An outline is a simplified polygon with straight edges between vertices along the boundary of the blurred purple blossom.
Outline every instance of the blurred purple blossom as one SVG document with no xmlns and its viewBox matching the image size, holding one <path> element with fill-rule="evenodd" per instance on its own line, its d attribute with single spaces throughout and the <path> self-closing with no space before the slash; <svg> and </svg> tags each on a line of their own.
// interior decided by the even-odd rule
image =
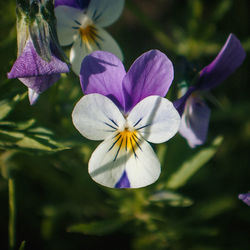
<svg viewBox="0 0 250 250">
<path fill-rule="evenodd" d="M 202 145 L 206 140 L 208 128 L 210 117 L 210 110 L 202 98 L 202 92 L 208 91 L 215 87 L 221 83 L 226 79 L 241 65 L 244 60 L 246 55 L 244 50 L 240 42 L 234 34 L 230 34 L 226 42 L 221 50 L 214 60 L 200 71 L 198 79 L 195 85 L 190 87 L 182 97 L 174 102 L 176 108 L 181 116 L 181 124 L 179 132 L 187 141 L 190 147 L 194 147 L 198 145 Z"/>
<path fill-rule="evenodd" d="M 250 205 L 250 192 L 243 194 L 239 194 L 238 198 L 248 205 L 249 207 Z"/>
</svg>

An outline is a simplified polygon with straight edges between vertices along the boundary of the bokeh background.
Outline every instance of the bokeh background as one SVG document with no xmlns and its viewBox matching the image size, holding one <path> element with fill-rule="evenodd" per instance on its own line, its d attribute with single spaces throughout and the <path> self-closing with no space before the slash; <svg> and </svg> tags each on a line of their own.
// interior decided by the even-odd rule
<svg viewBox="0 0 250 250">
<path fill-rule="evenodd" d="M 207 144 L 191 150 L 185 140 L 177 134 L 170 142 L 154 147 L 162 163 L 162 173 L 158 182 L 146 188 L 135 190 L 115 190 L 103 187 L 92 181 L 88 174 L 87 167 L 88 159 L 98 143 L 83 138 L 72 125 L 71 114 L 73 107 L 82 95 L 79 80 L 73 73 L 66 75 L 41 96 L 36 105 L 31 107 L 28 102 L 26 88 L 17 80 L 7 80 L 6 76 L 16 58 L 15 0 L 0 1 L 1 30 L 0 35 L 0 168 L 1 172 L 0 179 L 0 249 L 8 249 L 8 178 L 15 179 L 16 197 L 16 237 L 17 247 L 25 240 L 25 249 L 48 250 L 113 249 L 118 250 L 126 249 L 221 250 L 248 250 L 250 245 L 250 208 L 238 199 L 238 194 L 250 191 L 250 108 L 249 89 L 250 79 L 249 73 L 250 27 L 250 2 L 246 0 L 222 0 L 218 1 L 200 0 L 127 0 L 123 14 L 108 30 L 118 42 L 124 53 L 124 64 L 127 69 L 138 56 L 150 49 L 158 49 L 167 54 L 173 62 L 175 70 L 175 78 L 169 98 L 173 101 L 176 97 L 178 82 L 189 77 L 182 70 L 183 61 L 187 60 L 193 68 L 199 70 L 210 62 L 215 57 L 230 33 L 234 33 L 241 41 L 247 53 L 247 57 L 243 64 L 229 79 L 212 91 L 209 103 L 212 113 Z"/>
</svg>

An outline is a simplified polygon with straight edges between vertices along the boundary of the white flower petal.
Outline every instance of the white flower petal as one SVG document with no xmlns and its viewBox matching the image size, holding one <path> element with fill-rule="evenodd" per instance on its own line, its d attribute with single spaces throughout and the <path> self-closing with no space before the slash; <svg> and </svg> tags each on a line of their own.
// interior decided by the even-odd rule
<svg viewBox="0 0 250 250">
<path fill-rule="evenodd" d="M 93 21 L 95 23 L 102 27 L 108 26 L 118 19 L 122 12 L 124 5 L 124 0 L 91 0 L 88 7 L 87 14 Z"/>
<path fill-rule="evenodd" d="M 82 41 L 80 37 L 81 36 L 79 36 L 74 43 L 70 51 L 70 62 L 72 65 L 72 69 L 75 73 L 75 74 L 79 75 L 80 73 L 81 65 L 83 58 L 92 52 L 93 51 L 88 50 L 88 49 Z"/>
<path fill-rule="evenodd" d="M 90 94 L 81 98 L 74 108 L 72 115 L 73 123 L 80 133 L 87 138 L 93 140 L 102 140 L 106 138 L 112 134 L 118 128 L 124 126 L 125 120 L 123 116 L 119 110 L 113 102 L 108 98 L 102 95 L 98 94 Z"/>
<path fill-rule="evenodd" d="M 95 49 L 96 50 L 101 50 L 110 52 L 114 54 L 122 61 L 123 61 L 123 55 L 121 50 L 118 44 L 117 43 L 110 34 L 103 29 L 97 27 L 98 33 L 102 40 L 98 41 L 100 46 L 101 47 L 96 46 Z"/>
<path fill-rule="evenodd" d="M 110 52 L 114 54 L 121 60 L 123 60 L 123 56 L 121 50 L 115 40 L 104 30 L 102 28 L 96 27 L 97 31 L 97 36 L 95 40 L 93 41 L 90 40 L 87 44 L 79 35 L 72 47 L 70 53 L 70 63 L 71 61 L 73 71 L 78 75 L 79 75 L 81 67 L 82 59 L 83 61 L 84 57 L 96 50 L 101 50 Z"/>
<path fill-rule="evenodd" d="M 120 151 L 116 159 L 117 150 L 116 146 L 110 149 L 114 143 L 114 138 L 111 137 L 107 139 L 98 146 L 94 152 L 93 152 L 89 161 L 89 173 L 93 180 L 100 184 L 105 186 L 114 188 L 116 183 L 118 182 L 122 175 L 126 165 L 127 156 L 124 150 Z"/>
<path fill-rule="evenodd" d="M 77 9 L 66 6 L 59 6 L 55 8 L 55 14 L 57 21 L 57 32 L 60 45 L 64 46 L 69 45 L 76 39 L 78 35 L 78 31 L 75 27 L 80 27 L 81 21 L 84 15 L 82 10 Z"/>
<path fill-rule="evenodd" d="M 28 89 L 28 95 L 30 103 L 30 105 L 34 105 L 37 101 L 39 97 L 39 93 L 35 92 L 33 89 L 29 88 Z"/>
<path fill-rule="evenodd" d="M 145 98 L 136 105 L 129 114 L 127 119 L 130 126 L 132 126 L 143 136 L 145 140 L 155 143 L 161 143 L 167 141 L 177 133 L 180 125 L 180 117 L 177 111 L 174 107 L 172 103 L 166 99 L 159 96 L 150 96 Z"/>
<path fill-rule="evenodd" d="M 160 174 L 160 164 L 158 159 L 150 145 L 142 139 L 138 142 L 139 146 L 135 146 L 134 149 L 129 148 L 125 149 L 125 142 L 119 139 L 117 143 L 117 136 L 111 136 L 101 143 L 93 153 L 89 161 L 89 173 L 94 180 L 98 183 L 105 186 L 114 188 L 126 170 L 126 172 L 130 188 L 137 188 L 146 186 L 151 184 L 157 180 Z"/>
<path fill-rule="evenodd" d="M 138 188 L 142 187 L 147 186 L 155 182 L 159 177 L 161 170 L 159 161 L 152 148 L 149 144 L 149 143 L 142 139 L 142 140 L 140 144 L 140 149 L 138 146 L 135 151 L 135 155 L 131 155 L 127 160 L 126 165 L 126 171 L 128 179 L 130 183 L 130 187 L 133 188 Z"/>
</svg>

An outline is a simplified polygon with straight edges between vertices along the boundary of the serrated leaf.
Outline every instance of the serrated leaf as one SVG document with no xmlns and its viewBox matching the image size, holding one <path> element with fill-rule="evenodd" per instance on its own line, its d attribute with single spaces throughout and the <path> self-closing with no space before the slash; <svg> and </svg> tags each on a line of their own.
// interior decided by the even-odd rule
<svg viewBox="0 0 250 250">
<path fill-rule="evenodd" d="M 105 235 L 111 233 L 115 231 L 123 225 L 123 223 L 121 220 L 117 219 L 112 219 L 114 220 L 110 220 L 94 221 L 95 222 L 77 224 L 73 225 L 68 228 L 68 232 L 72 232 L 81 233 L 89 235 L 98 235 L 100 236 Z"/>
<path fill-rule="evenodd" d="M 215 138 L 211 145 L 198 151 L 196 154 L 190 156 L 179 168 L 169 179 L 166 184 L 166 187 L 171 189 L 175 189 L 179 188 L 185 184 L 194 174 L 212 158 L 217 151 L 223 139 L 221 136 L 217 136 L 219 137 Z"/>
<path fill-rule="evenodd" d="M 152 202 L 165 202 L 169 204 L 170 206 L 179 207 L 187 207 L 192 205 L 193 203 L 193 201 L 191 199 L 180 194 L 179 193 L 168 190 L 162 190 L 160 191 L 159 191 L 150 196 L 149 199 Z"/>
</svg>

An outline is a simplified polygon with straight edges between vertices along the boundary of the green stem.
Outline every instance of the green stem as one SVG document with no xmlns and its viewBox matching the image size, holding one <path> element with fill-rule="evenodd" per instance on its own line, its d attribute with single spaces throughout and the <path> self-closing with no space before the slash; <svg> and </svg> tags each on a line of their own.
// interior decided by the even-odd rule
<svg viewBox="0 0 250 250">
<path fill-rule="evenodd" d="M 15 208 L 16 204 L 15 197 L 15 182 L 13 178 L 9 178 L 8 180 L 9 194 L 9 248 L 10 250 L 14 250 L 15 244 L 15 238 L 16 234 L 15 230 L 16 218 L 16 212 Z"/>
</svg>

